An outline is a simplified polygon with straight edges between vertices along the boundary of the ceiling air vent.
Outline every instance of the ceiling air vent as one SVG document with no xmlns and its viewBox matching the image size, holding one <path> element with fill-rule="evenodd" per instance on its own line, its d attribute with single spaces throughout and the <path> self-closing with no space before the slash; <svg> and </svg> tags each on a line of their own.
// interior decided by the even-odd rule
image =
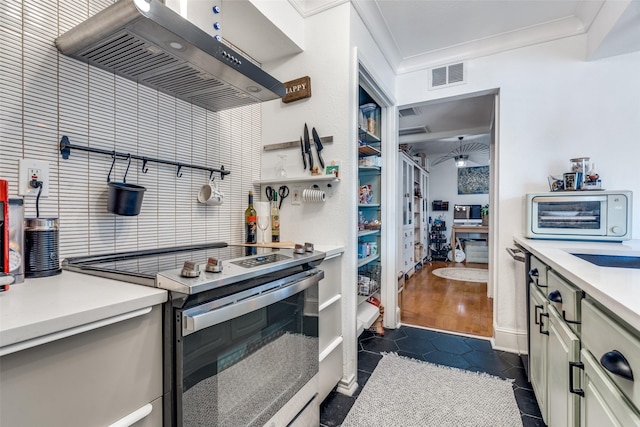
<svg viewBox="0 0 640 427">
<path fill-rule="evenodd" d="M 431 69 L 429 88 L 433 89 L 451 86 L 466 83 L 466 75 L 464 63 L 457 63 Z"/>
<path fill-rule="evenodd" d="M 399 131 L 399 136 L 406 136 L 413 135 L 426 134 L 431 132 L 429 128 L 426 126 L 420 126 L 418 127 L 407 128 L 401 129 Z"/>
<path fill-rule="evenodd" d="M 417 107 L 411 107 L 407 108 L 404 108 L 399 110 L 399 116 L 402 117 L 415 116 L 419 114 L 420 114 L 421 110 Z"/>
</svg>

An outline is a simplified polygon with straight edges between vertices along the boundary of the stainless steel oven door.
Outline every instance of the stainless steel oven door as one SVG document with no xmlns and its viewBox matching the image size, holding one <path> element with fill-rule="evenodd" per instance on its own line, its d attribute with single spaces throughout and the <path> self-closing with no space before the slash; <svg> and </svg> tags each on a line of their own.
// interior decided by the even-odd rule
<svg viewBox="0 0 640 427">
<path fill-rule="evenodd" d="M 318 378 L 318 315 L 317 284 L 325 275 L 320 269 L 311 269 L 226 297 L 181 311 L 182 336 L 177 344 L 176 367 L 177 402 L 176 407 L 178 424 L 185 426 L 263 426 L 290 401 L 303 389 L 308 390 L 310 381 Z"/>
</svg>

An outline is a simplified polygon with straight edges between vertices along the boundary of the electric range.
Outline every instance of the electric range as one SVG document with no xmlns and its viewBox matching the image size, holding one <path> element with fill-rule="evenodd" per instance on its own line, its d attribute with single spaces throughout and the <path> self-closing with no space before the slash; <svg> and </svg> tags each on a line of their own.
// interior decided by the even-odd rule
<svg viewBox="0 0 640 427">
<path fill-rule="evenodd" d="M 164 427 L 202 425 L 253 426 L 274 425 L 289 425 L 304 414 L 319 420 L 319 406 L 316 397 L 318 388 L 319 316 L 318 287 L 325 273 L 317 267 L 325 257 L 324 252 L 314 250 L 312 244 L 297 245 L 295 249 L 246 247 L 217 242 L 205 245 L 188 246 L 70 258 L 63 260 L 63 269 L 169 290 L 168 300 L 163 306 L 163 423 Z"/>
<path fill-rule="evenodd" d="M 325 256 L 323 252 L 313 250 L 313 245 L 305 244 L 306 251 L 287 248 L 270 248 L 229 245 L 223 241 L 208 244 L 185 246 L 67 258 L 62 261 L 63 269 L 164 289 L 190 295 L 263 276 L 300 266 L 313 267 L 321 263 Z M 211 264 L 212 259 L 217 265 Z"/>
</svg>

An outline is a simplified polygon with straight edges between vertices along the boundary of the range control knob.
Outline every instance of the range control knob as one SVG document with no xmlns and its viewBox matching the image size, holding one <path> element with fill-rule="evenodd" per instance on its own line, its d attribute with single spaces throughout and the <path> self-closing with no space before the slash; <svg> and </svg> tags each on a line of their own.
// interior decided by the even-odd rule
<svg viewBox="0 0 640 427">
<path fill-rule="evenodd" d="M 620 234 L 622 232 L 621 227 L 617 226 L 613 226 L 612 228 L 611 226 L 611 232 L 615 234 Z"/>
<path fill-rule="evenodd" d="M 217 273 L 222 272 L 223 267 L 222 262 L 214 258 L 209 258 L 205 267 L 205 271 L 210 272 Z"/>
<path fill-rule="evenodd" d="M 218 22 L 214 22 L 213 24 L 213 28 L 216 30 L 220 30 L 221 28 L 221 24 Z"/>
<path fill-rule="evenodd" d="M 200 274 L 199 265 L 191 261 L 185 261 L 183 267 L 181 271 L 181 276 L 186 277 L 198 277 Z"/>
<path fill-rule="evenodd" d="M 214 14 L 216 14 L 220 13 L 221 10 L 219 6 L 216 5 L 212 7 L 212 10 Z"/>
</svg>

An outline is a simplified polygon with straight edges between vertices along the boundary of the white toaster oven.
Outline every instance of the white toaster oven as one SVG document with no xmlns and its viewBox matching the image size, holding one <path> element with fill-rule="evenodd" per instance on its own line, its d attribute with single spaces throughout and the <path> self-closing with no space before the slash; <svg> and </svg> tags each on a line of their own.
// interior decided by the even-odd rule
<svg viewBox="0 0 640 427">
<path fill-rule="evenodd" d="M 526 195 L 526 208 L 525 237 L 537 239 L 587 240 L 600 241 L 621 241 L 631 239 L 631 231 L 632 191 L 566 191 L 543 193 L 530 193 Z"/>
</svg>

